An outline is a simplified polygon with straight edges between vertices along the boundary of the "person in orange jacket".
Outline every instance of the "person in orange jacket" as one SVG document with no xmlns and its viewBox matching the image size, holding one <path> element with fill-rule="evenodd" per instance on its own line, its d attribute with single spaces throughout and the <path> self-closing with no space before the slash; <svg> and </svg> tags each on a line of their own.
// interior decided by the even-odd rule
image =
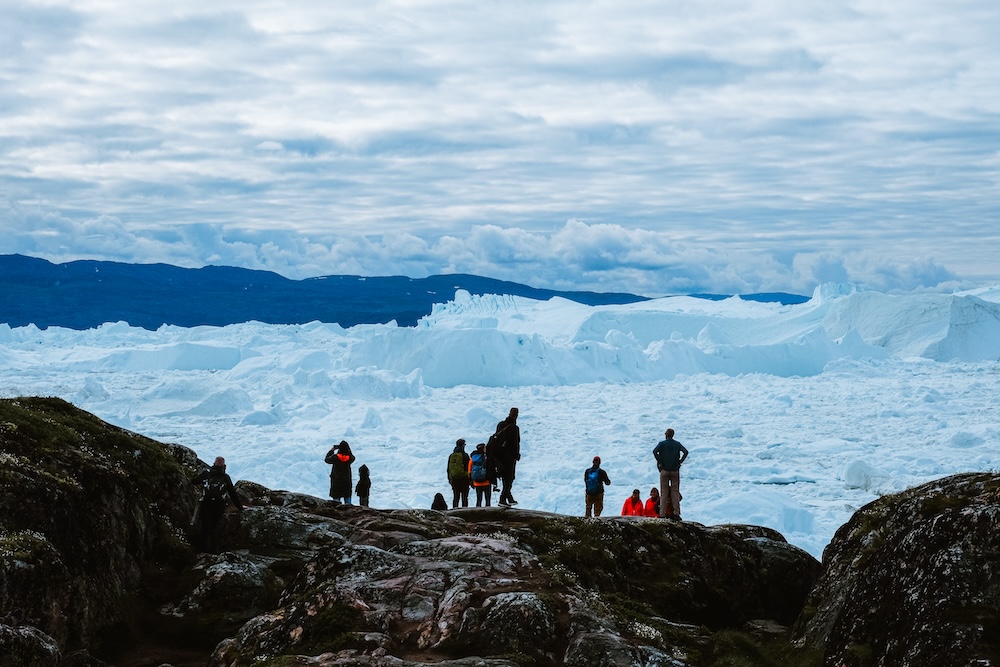
<svg viewBox="0 0 1000 667">
<path fill-rule="evenodd" d="M 621 514 L 623 516 L 645 516 L 645 510 L 643 501 L 639 489 L 634 489 L 631 496 L 624 503 Z"/>
<path fill-rule="evenodd" d="M 652 487 L 650 491 L 650 496 L 646 501 L 644 510 L 645 516 L 652 517 L 659 517 L 659 508 L 661 500 L 658 489 L 656 487 Z"/>
</svg>

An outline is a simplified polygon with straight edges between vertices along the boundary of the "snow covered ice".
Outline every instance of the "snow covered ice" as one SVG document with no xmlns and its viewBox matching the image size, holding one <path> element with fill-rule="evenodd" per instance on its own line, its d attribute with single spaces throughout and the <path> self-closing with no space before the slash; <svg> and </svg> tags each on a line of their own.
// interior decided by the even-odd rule
<svg viewBox="0 0 1000 667">
<path fill-rule="evenodd" d="M 691 454 L 682 470 L 683 518 L 705 524 L 750 523 L 772 527 L 816 557 L 854 510 L 877 497 L 956 472 L 996 470 L 1000 437 L 1000 286 L 955 294 L 891 295 L 826 284 L 801 305 L 671 297 L 638 304 L 590 307 L 559 299 L 543 302 L 508 296 L 473 297 L 461 291 L 410 329 L 391 324 L 343 328 L 335 324 L 275 325 L 249 323 L 224 327 L 163 327 L 153 332 L 114 322 L 89 331 L 0 325 L 1 394 L 60 396 L 114 424 L 154 438 L 191 446 L 203 460 L 225 455 L 233 479 L 249 479 L 271 487 L 327 497 L 330 468 L 322 460 L 330 446 L 346 438 L 357 457 L 371 469 L 373 508 L 429 507 L 436 491 L 450 499 L 445 461 L 457 438 L 466 438 L 470 452 L 515 405 L 520 411 L 522 454 L 513 491 L 521 507 L 577 515 L 584 513 L 582 472 L 598 454 L 613 483 L 606 492 L 606 515 L 614 514 L 635 487 L 645 496 L 659 482 L 651 451 L 669 426 Z"/>
</svg>

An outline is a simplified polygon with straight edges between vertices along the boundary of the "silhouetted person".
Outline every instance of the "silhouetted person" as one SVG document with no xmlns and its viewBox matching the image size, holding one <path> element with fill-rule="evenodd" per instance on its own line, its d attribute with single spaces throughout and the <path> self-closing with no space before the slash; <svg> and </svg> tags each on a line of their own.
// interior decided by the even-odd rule
<svg viewBox="0 0 1000 667">
<path fill-rule="evenodd" d="M 498 505 L 505 506 L 517 504 L 511 493 L 511 489 L 515 478 L 516 463 L 520 460 L 520 432 L 517 424 L 518 408 L 512 407 L 507 418 L 498 423 L 495 433 L 491 438 L 494 443 L 487 445 L 487 455 L 494 463 L 498 480 L 502 487 Z"/>
<path fill-rule="evenodd" d="M 444 496 L 440 493 L 436 493 L 433 500 L 431 507 L 432 510 L 446 511 L 448 508 L 447 502 L 445 501 Z"/>
<path fill-rule="evenodd" d="M 359 467 L 359 480 L 355 488 L 355 492 L 358 497 L 360 506 L 369 507 L 371 481 L 369 468 L 366 464 Z"/>
<path fill-rule="evenodd" d="M 331 465 L 331 474 L 330 496 L 333 500 L 347 504 L 351 504 L 352 485 L 352 476 L 351 465 L 356 459 L 352 452 L 349 444 L 342 440 L 339 444 L 329 450 L 325 457 L 325 462 Z"/>
<path fill-rule="evenodd" d="M 225 458 L 218 456 L 211 467 L 194 478 L 193 484 L 203 486 L 203 493 L 199 506 L 197 515 L 201 523 L 200 537 L 202 550 L 211 553 L 218 553 L 221 545 L 221 540 L 218 529 L 218 525 L 231 500 L 239 511 L 243 511 L 243 505 L 226 470 Z"/>
</svg>

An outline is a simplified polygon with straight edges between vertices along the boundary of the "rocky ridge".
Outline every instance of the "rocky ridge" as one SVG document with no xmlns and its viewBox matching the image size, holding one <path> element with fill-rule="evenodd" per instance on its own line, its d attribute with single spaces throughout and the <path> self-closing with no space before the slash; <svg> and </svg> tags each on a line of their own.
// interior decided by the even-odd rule
<svg viewBox="0 0 1000 667">
<path fill-rule="evenodd" d="M 335 505 L 325 500 L 237 482 L 247 509 L 224 517 L 224 553 L 200 554 L 192 546 L 189 523 L 199 492 L 188 481 L 205 466 L 191 450 L 120 430 L 56 398 L 0 400 L 0 667 L 163 667 L 275 667 L 289 665 L 760 665 L 993 664 L 997 606 L 995 577 L 976 568 L 995 556 L 998 478 L 985 474 L 941 481 L 937 486 L 882 500 L 862 510 L 838 534 L 821 564 L 770 529 L 748 526 L 715 526 L 628 517 L 586 519 L 517 509 L 383 510 Z M 908 640 L 922 624 L 942 620 L 952 624 L 945 650 Z M 911 574 L 897 586 L 894 574 L 905 565 Z M 894 624 L 883 621 L 895 609 L 907 609 Z M 949 586 L 934 588 L 928 583 L 946 574 Z M 943 595 L 952 605 L 934 616 Z"/>
</svg>

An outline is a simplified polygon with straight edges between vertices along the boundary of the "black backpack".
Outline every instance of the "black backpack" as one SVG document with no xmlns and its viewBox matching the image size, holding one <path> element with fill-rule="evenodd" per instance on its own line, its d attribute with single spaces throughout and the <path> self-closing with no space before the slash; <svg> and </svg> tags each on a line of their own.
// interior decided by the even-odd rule
<svg viewBox="0 0 1000 667">
<path fill-rule="evenodd" d="M 205 484 L 204 499 L 211 501 L 221 501 L 226 499 L 228 494 L 228 487 L 224 475 L 210 475 L 207 479 Z"/>
</svg>

